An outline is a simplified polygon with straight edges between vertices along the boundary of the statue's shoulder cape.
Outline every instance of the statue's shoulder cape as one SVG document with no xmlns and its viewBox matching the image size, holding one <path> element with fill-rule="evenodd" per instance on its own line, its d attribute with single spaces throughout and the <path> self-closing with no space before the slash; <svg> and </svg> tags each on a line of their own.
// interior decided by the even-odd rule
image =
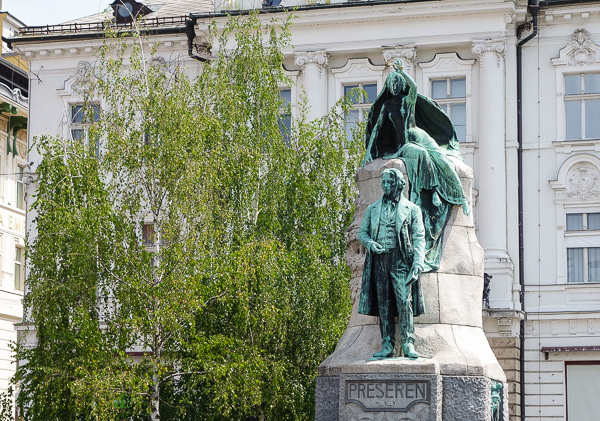
<svg viewBox="0 0 600 421">
<path fill-rule="evenodd" d="M 435 101 L 418 93 L 415 108 L 415 122 L 416 126 L 427 132 L 447 154 L 461 158 L 459 144 L 455 129 L 450 119 Z M 371 108 L 369 114 L 365 132 L 365 147 L 368 148 L 372 130 L 376 124 L 383 105 L 387 100 L 391 98 L 391 94 L 388 89 L 384 88 L 379 94 Z"/>
</svg>

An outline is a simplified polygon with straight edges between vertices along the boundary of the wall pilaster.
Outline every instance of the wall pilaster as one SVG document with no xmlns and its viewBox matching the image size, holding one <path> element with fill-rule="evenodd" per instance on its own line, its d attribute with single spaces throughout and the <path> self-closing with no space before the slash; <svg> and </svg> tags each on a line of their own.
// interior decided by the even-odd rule
<svg viewBox="0 0 600 421">
<path fill-rule="evenodd" d="M 490 307 L 495 308 L 515 309 L 519 307 L 519 303 L 514 303 L 512 290 L 514 277 L 513 264 L 507 252 L 507 223 L 506 164 L 505 142 L 506 137 L 505 120 L 505 66 L 504 55 L 506 47 L 505 40 L 501 39 L 475 40 L 472 45 L 472 51 L 478 58 L 480 66 L 479 73 L 478 165 L 478 188 L 479 192 L 478 213 L 479 240 L 485 252 L 485 272 L 492 275 L 490 299 Z"/>
<path fill-rule="evenodd" d="M 307 111 L 307 118 L 310 120 L 321 117 L 327 113 L 327 82 L 328 78 L 329 54 L 324 51 L 297 51 L 295 54 L 295 64 L 300 67 L 302 76 L 299 81 L 307 96 L 307 100 L 309 108 Z"/>
</svg>

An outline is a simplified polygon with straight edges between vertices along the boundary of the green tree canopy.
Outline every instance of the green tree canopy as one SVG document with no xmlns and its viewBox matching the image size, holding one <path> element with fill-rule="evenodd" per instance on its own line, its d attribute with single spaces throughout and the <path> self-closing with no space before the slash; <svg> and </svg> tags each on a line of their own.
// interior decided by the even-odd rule
<svg viewBox="0 0 600 421">
<path fill-rule="evenodd" d="M 233 420 L 264 415 L 267 420 L 306 420 L 314 418 L 314 384 L 318 364 L 332 351 L 347 323 L 350 310 L 348 283 L 350 274 L 345 262 L 345 231 L 351 220 L 355 195 L 353 183 L 360 141 L 347 145 L 342 119 L 350 101 L 342 100 L 327 117 L 307 123 L 301 109 L 287 137 L 282 136 L 278 122 L 285 106 L 278 90 L 290 84 L 283 69 L 281 48 L 289 41 L 289 21 L 263 25 L 257 15 L 229 19 L 224 31 L 212 26 L 209 43 L 233 48 L 223 49 L 191 79 L 183 61 L 156 60 L 144 37 L 109 34 L 95 66 L 90 70 L 85 110 L 90 129 L 82 142 L 47 136 L 37 138 L 35 146 L 43 158 L 37 169 L 37 189 L 32 209 L 35 233 L 28 236 L 28 271 L 25 325 L 32 329 L 17 346 L 19 391 L 18 403 L 26 420 Z M 92 122 L 99 103 L 101 107 L 99 120 Z"/>
</svg>

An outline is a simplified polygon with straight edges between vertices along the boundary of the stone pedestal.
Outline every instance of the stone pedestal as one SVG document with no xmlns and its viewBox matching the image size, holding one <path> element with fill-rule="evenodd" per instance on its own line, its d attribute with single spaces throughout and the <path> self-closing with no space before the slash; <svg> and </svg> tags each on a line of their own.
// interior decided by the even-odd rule
<svg viewBox="0 0 600 421">
<path fill-rule="evenodd" d="M 464 215 L 460 206 L 454 206 L 451 217 L 444 231 L 442 260 L 438 271 L 420 275 L 425 297 L 426 314 L 415 318 L 415 346 L 421 357 L 415 361 L 404 358 L 375 359 L 371 356 L 382 346 L 378 318 L 358 314 L 357 310 L 365 251 L 357 240 L 357 233 L 366 207 L 381 196 L 380 175 L 383 168 L 395 167 L 406 173 L 403 162 L 399 159 L 389 160 L 378 159 L 357 171 L 357 181 L 360 194 L 355 219 L 349 231 L 347 260 L 354 273 L 351 282 L 353 310 L 350 322 L 335 351 L 319 367 L 316 396 L 316 421 L 466 421 L 492 421 L 492 387 L 502 383 L 501 421 L 507 420 L 508 408 L 506 378 L 486 339 L 482 327 L 482 302 L 484 253 L 476 238 L 472 217 Z M 473 170 L 458 160 L 454 160 L 466 197 L 471 198 Z M 395 355 L 402 355 L 398 348 Z"/>
</svg>

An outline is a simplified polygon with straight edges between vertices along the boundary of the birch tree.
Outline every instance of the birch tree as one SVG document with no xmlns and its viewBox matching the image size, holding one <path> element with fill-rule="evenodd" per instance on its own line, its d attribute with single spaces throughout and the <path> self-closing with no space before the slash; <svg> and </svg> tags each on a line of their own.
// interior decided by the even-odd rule
<svg viewBox="0 0 600 421">
<path fill-rule="evenodd" d="M 183 62 L 158 60 L 143 35 L 109 35 L 90 76 L 86 109 L 89 117 L 101 102 L 100 118 L 90 126 L 87 144 L 45 135 L 35 141 L 43 159 L 37 169 L 37 191 L 34 202 L 36 237 L 28 238 L 27 322 L 37 338 L 35 347 L 19 344 L 18 399 L 21 414 L 28 420 L 230 420 L 252 415 L 271 420 L 306 420 L 314 418 L 314 384 L 318 365 L 333 349 L 347 323 L 350 311 L 348 284 L 350 274 L 345 262 L 345 231 L 351 220 L 354 198 L 353 177 L 360 149 L 356 142 L 348 144 L 342 118 L 351 101 L 343 99 L 325 118 L 307 122 L 300 111 L 289 134 L 283 137 L 278 123 L 284 107 L 278 88 L 290 85 L 283 71 L 281 50 L 289 40 L 289 21 L 264 25 L 256 15 L 230 19 L 224 30 L 211 26 L 211 45 L 234 45 L 229 50 L 213 51 L 214 58 L 200 69 L 197 78 L 188 77 Z"/>
</svg>

